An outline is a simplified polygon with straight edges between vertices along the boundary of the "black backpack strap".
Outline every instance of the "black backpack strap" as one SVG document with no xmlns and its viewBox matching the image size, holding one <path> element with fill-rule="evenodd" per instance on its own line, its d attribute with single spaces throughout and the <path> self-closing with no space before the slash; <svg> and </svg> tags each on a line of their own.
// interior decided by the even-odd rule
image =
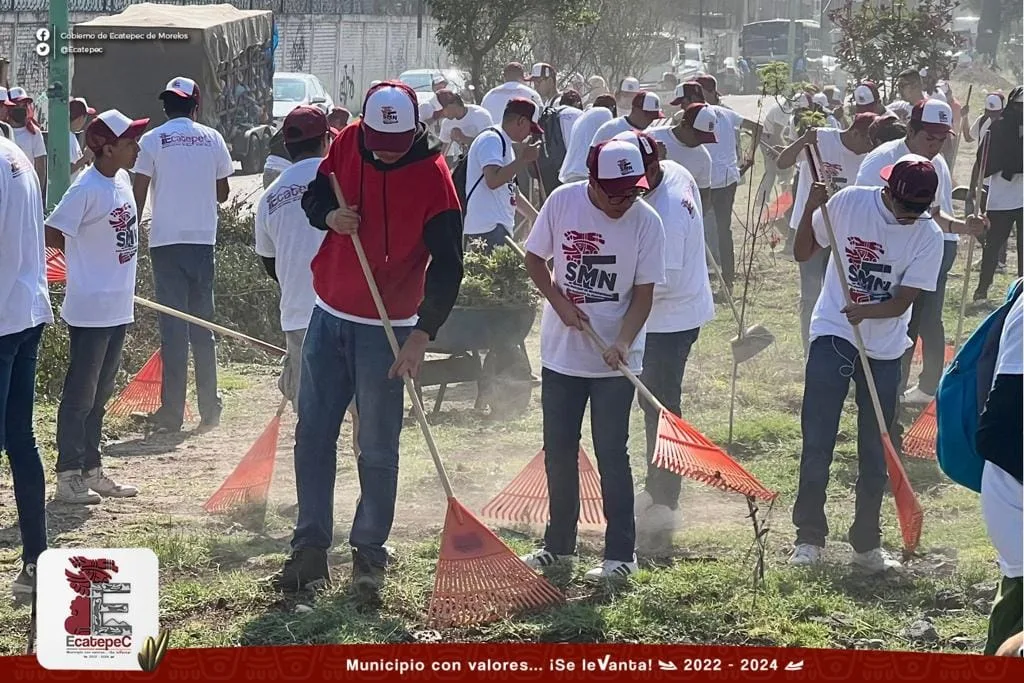
<svg viewBox="0 0 1024 683">
<path fill-rule="evenodd" d="M 507 144 L 504 137 L 496 127 L 489 127 L 480 133 L 481 136 L 488 131 L 492 131 L 498 134 L 502 147 L 502 158 L 507 154 Z M 484 178 L 483 172 L 466 195 L 467 208 L 468 206 L 469 199 L 477 187 Z M 468 155 L 469 153 L 467 149 L 467 167 L 468 165 Z"/>
</svg>

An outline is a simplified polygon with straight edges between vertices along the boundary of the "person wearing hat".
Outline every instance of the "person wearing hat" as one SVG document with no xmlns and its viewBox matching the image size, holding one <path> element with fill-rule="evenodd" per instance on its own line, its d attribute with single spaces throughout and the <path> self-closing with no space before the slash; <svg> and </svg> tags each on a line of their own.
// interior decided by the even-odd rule
<svg viewBox="0 0 1024 683">
<path fill-rule="evenodd" d="M 965 107 L 962 122 L 962 132 L 964 141 L 969 142 L 976 140 L 983 140 L 992 123 L 1000 118 L 1005 107 L 1005 96 L 1000 92 L 994 92 L 986 94 L 984 111 L 968 128 L 969 114 L 969 109 Z"/>
<path fill-rule="evenodd" d="M 823 176 L 820 180 L 836 191 L 856 181 L 862 161 L 875 146 L 870 134 L 871 126 L 877 118 L 873 113 L 857 114 L 853 124 L 844 130 L 829 127 L 808 129 L 802 137 L 788 147 L 780 154 L 777 162 L 780 169 L 788 169 L 798 165 L 797 182 L 790 227 L 795 236 L 802 218 L 813 177 L 806 160 L 806 150 L 812 145 L 816 145 L 821 166 L 816 171 Z M 809 333 L 812 313 L 822 288 L 829 256 L 829 249 L 823 249 L 816 252 L 812 258 L 799 264 L 800 274 L 800 297 L 799 304 L 802 337 L 805 356 L 808 352 L 810 340 Z"/>
<path fill-rule="evenodd" d="M 69 144 L 71 167 L 70 183 L 73 183 L 81 171 L 93 161 L 93 153 L 87 146 L 83 152 L 77 136 L 84 131 L 89 117 L 96 115 L 96 110 L 88 106 L 85 98 L 74 98 L 69 101 L 70 135 Z"/>
<path fill-rule="evenodd" d="M 525 246 L 527 272 L 546 300 L 541 325 L 543 439 L 550 511 L 543 547 L 520 559 L 540 572 L 575 559 L 580 504 L 578 462 L 582 421 L 589 402 L 595 454 L 600 472 L 604 514 L 607 521 L 603 562 L 584 575 L 589 582 L 625 581 L 636 572 L 633 483 L 628 450 L 629 424 L 635 388 L 617 369 L 624 365 L 638 375 L 642 370 L 645 340 L 644 327 L 652 307 L 655 285 L 665 281 L 665 235 L 658 213 L 640 198 L 649 186 L 638 145 L 618 139 L 598 144 L 588 159 L 589 179 L 559 186 L 543 205 Z M 584 330 L 589 325 L 608 348 L 603 353 Z"/>
<path fill-rule="evenodd" d="M 602 125 L 596 132 L 590 146 L 592 147 L 609 140 L 619 133 L 634 130 L 645 130 L 655 121 L 663 117 L 660 99 L 656 93 L 647 91 L 639 91 L 632 98 L 628 114 L 616 118 Z"/>
<path fill-rule="evenodd" d="M 629 110 L 631 107 L 636 95 L 642 90 L 638 79 L 630 76 L 622 79 L 617 90 L 614 94 L 618 109 L 623 110 Z"/>
<path fill-rule="evenodd" d="M 22 549 L 21 554 L 22 568 L 12 584 L 12 591 L 16 597 L 31 599 L 36 587 L 36 565 L 39 555 L 47 549 L 44 471 L 34 431 L 35 386 L 38 350 L 44 326 L 54 321 L 47 285 L 44 249 L 43 199 L 38 177 L 29 171 L 33 163 L 13 140 L 0 135 L 0 288 L 0 299 L 3 303 L 3 313 L 0 317 L 0 453 L 6 452 L 10 467 Z"/>
<path fill-rule="evenodd" d="M 1011 234 L 1016 233 L 1017 259 L 1017 276 L 1022 275 L 1022 248 L 1021 237 L 1024 200 L 1024 176 L 1022 172 L 1022 156 L 1024 117 L 1022 113 L 1022 100 L 1024 96 L 1024 87 L 1017 87 L 1011 92 L 1000 118 L 992 123 L 988 133 L 991 137 L 987 164 L 983 172 L 987 188 L 986 211 L 991 227 L 985 237 L 978 284 L 973 296 L 974 301 L 986 300 L 996 269 L 1000 252 L 1004 252 Z"/>
<path fill-rule="evenodd" d="M 443 89 L 436 94 L 443 118 L 440 127 L 440 140 L 444 145 L 442 153 L 448 158 L 456 158 L 468 150 L 476 136 L 495 123 L 486 109 L 478 105 L 465 103 L 461 95 Z"/>
<path fill-rule="evenodd" d="M 228 200 L 230 189 L 227 179 L 235 172 L 230 153 L 221 133 L 196 121 L 201 101 L 201 90 L 194 80 L 184 76 L 171 79 L 159 96 L 168 121 L 143 135 L 134 172 L 134 193 L 140 216 L 144 211 L 148 194 L 152 199 L 149 244 L 156 302 L 205 320 L 214 320 L 214 248 L 217 231 L 217 205 Z M 182 426 L 186 399 L 187 363 L 191 345 L 195 369 L 201 432 L 218 427 L 223 404 L 218 394 L 215 338 L 210 330 L 161 313 L 159 317 L 162 366 L 161 407 L 148 418 L 155 431 L 178 432 Z"/>
<path fill-rule="evenodd" d="M 33 162 L 34 167 L 44 193 L 47 186 L 47 154 L 45 140 L 34 115 L 33 98 L 29 97 L 24 88 L 15 87 L 8 90 L 7 99 L 2 105 L 6 108 L 7 120 L 13 130 L 13 140 Z"/>
<path fill-rule="evenodd" d="M 810 347 L 806 364 L 801 419 L 803 441 L 797 494 L 792 517 L 797 534 L 790 564 L 806 566 L 821 563 L 829 528 L 825 513 L 826 492 L 839 426 L 851 379 L 854 383 L 857 407 L 857 476 L 853 523 L 847 536 L 853 549 L 852 564 L 873 573 L 901 566 L 881 546 L 880 513 L 887 482 L 887 472 L 881 435 L 874 415 L 866 375 L 860 361 L 853 326 L 857 325 L 868 357 L 884 419 L 890 424 L 896 411 L 903 353 L 913 347 L 907 336 L 911 308 L 921 293 L 935 289 L 942 257 L 942 232 L 929 214 L 940 182 L 934 166 L 927 158 L 909 153 L 879 170 L 883 187 L 849 186 L 830 196 L 825 183 L 814 183 L 810 189 L 794 243 L 794 257 L 804 263 L 831 245 L 821 209 L 826 207 L 840 253 L 832 252 L 821 293 L 816 303 L 810 325 Z M 847 279 L 853 304 L 847 305 L 839 277 Z"/>
<path fill-rule="evenodd" d="M 879 116 L 889 114 L 900 115 L 897 111 L 886 107 L 882 102 L 878 87 L 873 81 L 863 81 L 854 88 L 853 94 L 854 108 L 855 113 L 873 113 Z"/>
<path fill-rule="evenodd" d="M 642 381 L 668 410 L 681 415 L 681 388 L 688 356 L 703 326 L 714 318 L 715 310 L 705 254 L 702 204 L 698 184 L 688 169 L 671 160 L 659 160 L 656 139 L 649 133 L 631 131 L 617 135 L 613 140 L 626 140 L 638 146 L 642 155 L 649 188 L 643 199 L 659 214 L 665 233 L 665 281 L 655 285 L 651 311 L 647 320 Z M 680 476 L 652 464 L 657 438 L 660 409 L 642 400 L 645 417 L 647 470 L 644 487 L 635 497 L 634 509 L 639 549 L 649 555 L 664 554 L 669 548 L 675 527 L 682 481 Z"/>
<path fill-rule="evenodd" d="M 503 73 L 503 83 L 487 92 L 481 100 L 480 105 L 488 111 L 493 121 L 497 122 L 502 120 L 508 101 L 514 98 L 522 98 L 529 99 L 535 102 L 541 111 L 544 106 L 543 99 L 535 90 L 525 83 L 526 78 L 525 71 L 521 63 L 517 62 L 511 62 L 505 66 Z"/>
<path fill-rule="evenodd" d="M 593 75 L 587 81 L 587 91 L 583 96 L 584 108 L 589 107 L 596 104 L 596 98 L 600 96 L 610 94 L 606 81 L 601 75 Z"/>
<path fill-rule="evenodd" d="M 285 145 L 283 128 L 279 128 L 271 138 L 268 147 L 268 155 L 265 161 L 262 178 L 263 188 L 267 189 L 281 173 L 291 165 L 291 161 L 288 157 L 288 153 Z"/>
<path fill-rule="evenodd" d="M 559 171 L 559 179 L 561 183 L 570 183 L 585 180 L 589 177 L 588 160 L 592 141 L 597 131 L 606 123 L 613 120 L 613 114 L 609 107 L 614 107 L 614 102 L 610 95 L 606 95 L 606 106 L 594 105 L 583 112 L 573 125 L 566 149 L 566 153 Z"/>
<path fill-rule="evenodd" d="M 517 211 L 528 218 L 536 218 L 536 212 L 521 193 L 516 181 L 518 175 L 526 172 L 539 156 L 541 142 L 529 142 L 530 137 L 543 135 L 544 131 L 539 125 L 540 109 L 532 99 L 514 98 L 507 103 L 501 125 L 486 129 L 474 139 L 469 148 L 466 171 L 466 201 L 463 231 L 467 246 L 479 240 L 483 243 L 482 248 L 488 251 L 505 244 L 505 237 L 512 235 Z"/>
<path fill-rule="evenodd" d="M 704 211 L 710 196 L 712 169 L 712 160 L 707 146 L 717 142 L 716 132 L 717 118 L 711 107 L 702 102 L 695 102 L 686 106 L 675 125 L 652 128 L 647 131 L 653 139 L 664 146 L 666 158 L 685 168 L 693 177 L 699 189 L 702 211 Z"/>
<path fill-rule="evenodd" d="M 707 240 L 712 252 L 720 266 L 727 285 L 731 288 L 735 275 L 735 258 L 731 224 L 736 191 L 740 178 L 753 163 L 753 154 L 740 165 L 740 130 L 748 130 L 755 141 L 759 139 L 761 124 L 747 119 L 733 110 L 722 105 L 716 79 L 709 75 L 700 75 L 695 80 L 700 83 L 706 100 L 718 119 L 715 130 L 718 141 L 707 145 L 713 162 L 711 188 L 708 203 L 714 213 L 714 221 L 706 222 Z"/>
<path fill-rule="evenodd" d="M 67 267 L 66 290 L 60 315 L 68 325 L 70 341 L 68 366 L 57 416 L 57 489 L 54 500 L 69 504 L 96 504 L 104 497 L 123 498 L 137 495 L 137 487 L 116 482 L 101 467 L 102 425 L 106 404 L 113 392 L 128 326 L 134 322 L 134 301 L 139 240 L 139 216 L 128 171 L 135 165 L 139 152 L 139 140 L 149 123 L 149 118 L 134 120 L 113 109 L 100 114 L 86 127 L 85 142 L 96 160 L 70 187 L 46 221 L 46 245 L 64 251 Z"/>
<path fill-rule="evenodd" d="M 705 102 L 702 86 L 697 81 L 692 80 L 679 84 L 674 88 L 673 95 L 670 105 L 679 108 L 672 118 L 672 123 L 677 124 L 684 111 L 692 104 Z"/>
<path fill-rule="evenodd" d="M 0 135 L 9 140 L 13 140 L 13 129 L 7 121 L 8 115 L 8 109 L 6 105 L 8 98 L 8 90 L 4 87 L 0 87 Z"/>
<path fill-rule="evenodd" d="M 448 82 L 445 76 L 441 72 L 437 72 L 432 75 L 431 86 L 433 94 L 429 99 L 419 104 L 419 112 L 420 120 L 429 125 L 434 126 L 442 117 L 442 112 L 443 106 L 438 100 L 437 94 L 442 91 L 447 91 L 448 86 Z"/>
<path fill-rule="evenodd" d="M 462 215 L 455 186 L 437 140 L 419 119 L 416 93 L 402 82 L 386 81 L 366 93 L 361 121 L 340 131 L 300 201 L 310 225 L 326 234 L 311 264 L 315 302 L 303 343 L 294 452 L 298 514 L 289 556 L 271 582 L 278 591 L 293 592 L 330 582 L 327 553 L 333 542 L 337 437 L 346 409 L 354 398 L 360 415 L 358 473 L 361 489 L 348 542 L 353 549 L 352 588 L 372 599 L 383 584 L 390 556 L 385 546 L 395 513 L 400 436 L 404 415 L 403 376 L 417 378 L 428 346 L 454 306 L 462 279 Z M 395 358 L 350 236 L 358 234 L 401 349 Z M 332 186 L 332 176 L 340 185 L 341 203 Z"/>
<path fill-rule="evenodd" d="M 905 138 L 880 145 L 863 159 L 856 185 L 877 186 L 885 184 L 879 175 L 882 170 L 907 154 L 915 154 L 931 161 L 939 183 L 930 215 L 943 232 L 944 246 L 936 287 L 921 294 L 915 303 L 908 328 L 909 338 L 915 345 L 920 334 L 923 347 L 923 367 L 917 383 L 903 394 L 903 404 L 926 405 L 934 397 L 943 368 L 946 339 L 942 316 L 948 272 L 956 258 L 959 234 L 980 235 L 986 228 L 986 220 L 973 215 L 964 220 L 953 219 L 952 182 L 948 166 L 940 152 L 947 138 L 953 134 L 953 116 L 949 105 L 936 99 L 920 100 L 912 109 Z M 904 356 L 901 386 L 908 386 L 913 350 L 912 346 Z M 898 444 L 901 427 L 894 423 L 892 431 Z"/>
<path fill-rule="evenodd" d="M 545 63 L 535 63 L 532 68 L 531 73 L 528 79 L 532 87 L 540 96 L 543 104 L 545 108 L 556 105 L 561 94 L 558 89 L 557 78 L 557 72 L 555 68 L 549 64 Z"/>
</svg>

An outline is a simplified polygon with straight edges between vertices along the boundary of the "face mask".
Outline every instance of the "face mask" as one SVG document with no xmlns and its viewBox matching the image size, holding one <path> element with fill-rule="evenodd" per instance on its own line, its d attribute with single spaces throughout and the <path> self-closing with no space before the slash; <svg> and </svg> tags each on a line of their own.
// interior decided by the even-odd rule
<svg viewBox="0 0 1024 683">
<path fill-rule="evenodd" d="M 10 111 L 9 116 L 11 121 L 20 125 L 25 123 L 27 119 L 27 110 L 23 108 L 15 108 Z"/>
</svg>

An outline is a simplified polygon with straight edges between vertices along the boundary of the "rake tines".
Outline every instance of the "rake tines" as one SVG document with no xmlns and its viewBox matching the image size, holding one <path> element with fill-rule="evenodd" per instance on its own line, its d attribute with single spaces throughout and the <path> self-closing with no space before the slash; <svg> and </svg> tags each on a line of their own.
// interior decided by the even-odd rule
<svg viewBox="0 0 1024 683">
<path fill-rule="evenodd" d="M 657 439 L 653 461 L 654 465 L 678 474 L 724 490 L 734 491 L 750 497 L 767 501 L 774 500 L 777 494 L 767 489 L 724 451 L 679 417 L 665 410 L 661 410 Z"/>
<path fill-rule="evenodd" d="M 435 584 L 428 610 L 428 622 L 434 629 L 482 624 L 501 619 L 526 609 L 534 609 L 563 602 L 565 597 L 549 582 L 526 565 L 492 532 L 466 508 L 454 498 L 449 498 L 436 574 Z"/>
<path fill-rule="evenodd" d="M 158 349 L 147 361 L 135 376 L 115 399 L 106 412 L 109 415 L 128 417 L 136 413 L 152 413 L 161 407 L 162 369 L 162 357 Z M 185 409 L 185 419 L 191 419 L 191 412 L 186 402 Z"/>
<path fill-rule="evenodd" d="M 905 455 L 921 459 L 936 460 L 937 423 L 936 402 L 934 398 L 921 413 L 907 432 L 903 439 L 902 450 Z"/>
<path fill-rule="evenodd" d="M 913 360 L 916 364 L 923 360 L 923 345 L 920 336 L 914 348 Z M 944 365 L 949 365 L 952 361 L 955 355 L 956 349 L 951 345 L 946 344 L 944 350 Z"/>
<path fill-rule="evenodd" d="M 281 415 L 287 404 L 287 399 L 281 403 L 277 413 L 253 445 L 216 492 L 204 503 L 203 508 L 210 513 L 223 513 L 238 507 L 250 505 L 264 506 L 267 500 L 275 463 L 280 426 Z"/>
<path fill-rule="evenodd" d="M 52 247 L 45 248 L 45 260 L 47 283 L 62 282 L 66 280 L 66 263 L 64 253 Z"/>
<path fill-rule="evenodd" d="M 514 523 L 544 524 L 549 520 L 549 502 L 544 453 L 542 449 L 530 461 L 515 479 L 481 509 L 481 515 L 488 518 Z M 580 504 L 580 524 L 597 526 L 605 524 L 600 478 L 589 458 L 581 446 L 578 457 Z"/>
</svg>

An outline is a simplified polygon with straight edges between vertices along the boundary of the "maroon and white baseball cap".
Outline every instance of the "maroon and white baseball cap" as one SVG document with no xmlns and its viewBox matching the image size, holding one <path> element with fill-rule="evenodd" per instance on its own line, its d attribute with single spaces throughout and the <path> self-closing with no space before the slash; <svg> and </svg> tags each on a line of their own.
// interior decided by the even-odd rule
<svg viewBox="0 0 1024 683">
<path fill-rule="evenodd" d="M 927 159 L 919 155 L 909 154 L 903 156 L 894 164 L 885 166 L 880 172 L 880 177 L 887 182 L 890 191 L 897 200 L 913 203 L 930 205 L 934 201 L 938 186 L 938 175 L 932 163 Z"/>
<path fill-rule="evenodd" d="M 872 125 L 879 119 L 878 115 L 872 112 L 863 112 L 855 115 L 850 127 L 853 130 L 867 134 L 870 130 Z"/>
<path fill-rule="evenodd" d="M 362 129 L 364 145 L 367 150 L 398 153 L 407 151 L 412 145 L 415 138 L 419 121 L 416 94 L 405 84 L 393 81 L 385 81 L 369 90 L 363 107 L 363 115 L 360 125 Z"/>
<path fill-rule="evenodd" d="M 74 98 L 69 101 L 69 118 L 72 120 L 87 115 L 91 116 L 97 114 L 96 110 L 88 105 L 87 101 L 83 98 Z"/>
<path fill-rule="evenodd" d="M 921 100 L 913 107 L 910 118 L 911 123 L 919 123 L 929 133 L 935 135 L 956 135 L 952 129 L 953 115 L 952 110 L 947 103 L 934 98 Z"/>
<path fill-rule="evenodd" d="M 285 118 L 282 125 L 284 141 L 288 143 L 295 143 L 320 138 L 327 133 L 330 127 L 327 117 L 320 108 L 304 105 L 294 108 Z"/>
<path fill-rule="evenodd" d="M 597 145 L 589 156 L 588 163 L 589 176 L 609 196 L 621 196 L 636 188 L 645 189 L 649 188 L 641 153 L 637 145 L 626 141 L 613 139 Z"/>
<path fill-rule="evenodd" d="M 627 77 L 622 80 L 620 84 L 619 91 L 622 93 L 637 93 L 641 91 L 639 80 L 634 77 Z"/>
<path fill-rule="evenodd" d="M 8 90 L 6 101 L 4 104 L 10 107 L 18 107 L 33 103 L 34 99 L 30 97 L 25 89 L 21 87 L 13 87 Z"/>
<path fill-rule="evenodd" d="M 1002 93 L 995 92 L 987 94 L 985 102 L 985 111 L 1002 111 L 1005 107 L 1005 98 Z"/>
<path fill-rule="evenodd" d="M 86 146 L 95 153 L 99 154 L 105 144 L 115 145 L 119 139 L 138 139 L 150 122 L 149 118 L 133 120 L 114 108 L 103 112 L 90 122 L 85 130 L 85 138 Z"/>
<path fill-rule="evenodd" d="M 633 96 L 632 105 L 634 108 L 638 108 L 645 112 L 662 115 L 661 104 L 659 96 L 655 93 L 641 90 Z"/>
<path fill-rule="evenodd" d="M 690 80 L 680 84 L 674 89 L 674 99 L 669 103 L 673 106 L 680 106 L 685 98 L 698 102 L 705 102 L 703 88 L 700 83 L 694 80 Z"/>
<path fill-rule="evenodd" d="M 532 80 L 544 78 L 556 78 L 556 71 L 550 64 L 544 63 L 537 63 L 533 65 L 530 76 L 527 80 Z"/>
<path fill-rule="evenodd" d="M 715 77 L 709 74 L 700 74 L 695 79 L 702 86 L 704 93 L 717 93 L 717 81 Z"/>
<path fill-rule="evenodd" d="M 539 120 L 541 113 L 540 109 L 531 99 L 523 98 L 511 98 L 506 105 L 505 113 L 513 113 L 530 119 L 531 123 L 531 133 L 538 135 L 544 135 L 544 130 L 539 124 Z"/>
<path fill-rule="evenodd" d="M 870 81 L 864 81 L 855 87 L 853 95 L 856 108 L 858 113 L 869 111 L 874 108 L 875 103 L 880 101 L 877 85 Z"/>
<path fill-rule="evenodd" d="M 172 79 L 168 82 L 165 88 L 160 94 L 159 99 L 172 95 L 180 98 L 196 100 L 200 100 L 200 89 L 197 83 L 193 80 L 189 78 L 180 76 Z"/>
<path fill-rule="evenodd" d="M 658 160 L 658 155 L 657 142 L 649 135 L 643 131 L 635 130 L 629 130 L 615 135 L 611 140 L 620 140 L 636 146 L 640 152 L 644 168 L 651 163 Z"/>
<path fill-rule="evenodd" d="M 694 103 L 687 107 L 682 117 L 682 122 L 694 130 L 697 138 L 703 144 L 715 143 L 718 141 L 716 132 L 717 118 L 713 110 L 704 103 Z"/>
</svg>

